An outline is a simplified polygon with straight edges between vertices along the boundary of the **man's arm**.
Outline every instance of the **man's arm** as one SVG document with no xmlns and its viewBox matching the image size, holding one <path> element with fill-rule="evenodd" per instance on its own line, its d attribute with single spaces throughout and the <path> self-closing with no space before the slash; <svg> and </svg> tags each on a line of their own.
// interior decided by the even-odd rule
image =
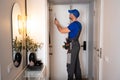
<svg viewBox="0 0 120 80">
<path fill-rule="evenodd" d="M 65 28 L 62 27 L 57 19 L 56 18 L 54 22 L 57 27 L 58 30 L 62 33 L 69 33 L 70 31 L 67 27 Z"/>
</svg>

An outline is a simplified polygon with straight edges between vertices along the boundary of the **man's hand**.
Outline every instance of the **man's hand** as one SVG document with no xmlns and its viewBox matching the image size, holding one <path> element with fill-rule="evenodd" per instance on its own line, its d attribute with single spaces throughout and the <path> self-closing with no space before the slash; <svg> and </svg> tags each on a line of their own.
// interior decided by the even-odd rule
<svg viewBox="0 0 120 80">
<path fill-rule="evenodd" d="M 66 27 L 62 27 L 57 19 L 55 17 L 54 23 L 57 27 L 58 30 L 62 33 L 67 33 L 71 31 Z"/>
</svg>

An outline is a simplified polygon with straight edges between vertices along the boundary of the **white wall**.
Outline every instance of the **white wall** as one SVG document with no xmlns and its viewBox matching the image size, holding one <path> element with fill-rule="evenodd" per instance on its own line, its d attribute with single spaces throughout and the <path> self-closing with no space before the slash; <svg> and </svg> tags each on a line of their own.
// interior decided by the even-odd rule
<svg viewBox="0 0 120 80">
<path fill-rule="evenodd" d="M 43 63 L 46 67 L 46 74 L 47 72 L 46 76 L 48 79 L 49 75 L 49 53 L 48 55 L 49 50 L 48 48 L 49 44 L 48 41 L 49 43 L 48 38 L 49 38 L 48 35 L 49 31 L 48 24 L 48 5 L 47 0 L 27 0 L 27 32 L 28 36 L 29 36 L 37 42 L 40 43 L 42 42 L 43 43 L 43 47 L 36 52 L 37 56 L 37 57 L 38 60 L 42 60 Z"/>
<path fill-rule="evenodd" d="M 23 66 L 22 63 L 20 67 L 21 68 L 16 68 L 14 67 L 12 63 L 13 63 L 12 60 L 12 45 L 11 41 L 12 43 L 11 38 L 11 18 L 12 6 L 14 2 L 18 2 L 20 5 L 22 12 L 23 16 L 24 14 L 24 0 L 0 0 L 0 56 L 1 72 L 1 76 L 2 80 L 13 80 L 21 70 Z M 10 73 L 7 72 L 7 68 L 9 64 L 12 64 L 12 66 L 13 66 L 11 71 L 10 72 Z"/>
<path fill-rule="evenodd" d="M 89 33 L 88 46 L 89 44 L 88 49 L 88 57 L 89 55 L 88 60 L 88 76 L 89 80 L 92 80 L 93 74 L 92 76 L 93 72 L 93 68 L 92 70 L 93 64 L 93 23 L 94 9 L 94 3 L 92 0 L 89 4 L 89 30 L 88 28 L 89 32 L 88 35 Z"/>
<path fill-rule="evenodd" d="M 120 35 L 119 37 L 120 31 L 120 8 L 119 10 L 120 6 L 120 0 L 103 0 L 104 4 L 103 10 L 104 8 L 103 16 L 104 14 L 103 19 L 103 54 L 104 58 L 103 67 L 103 79 L 101 80 L 120 80 Z"/>
</svg>

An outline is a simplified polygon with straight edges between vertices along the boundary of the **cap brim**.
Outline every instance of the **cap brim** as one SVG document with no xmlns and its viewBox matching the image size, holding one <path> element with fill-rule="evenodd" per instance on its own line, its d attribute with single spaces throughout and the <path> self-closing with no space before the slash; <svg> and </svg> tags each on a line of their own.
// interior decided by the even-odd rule
<svg viewBox="0 0 120 80">
<path fill-rule="evenodd" d="M 73 13 L 73 10 L 68 10 L 69 13 Z"/>
</svg>

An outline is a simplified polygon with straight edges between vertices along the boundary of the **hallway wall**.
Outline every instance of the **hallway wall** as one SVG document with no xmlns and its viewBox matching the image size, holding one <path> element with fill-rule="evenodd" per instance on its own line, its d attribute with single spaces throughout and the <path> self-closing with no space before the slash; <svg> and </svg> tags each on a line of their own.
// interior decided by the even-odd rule
<svg viewBox="0 0 120 80">
<path fill-rule="evenodd" d="M 25 7 L 24 3 L 25 5 L 24 1 L 26 0 L 0 0 L 0 57 L 1 73 L 1 77 L 2 79 L 0 80 L 13 80 L 22 69 L 23 67 L 22 63 L 21 66 L 19 68 L 15 68 L 13 65 L 12 58 L 12 48 L 11 33 L 12 35 L 11 30 L 11 19 L 12 5 L 15 3 L 13 2 L 18 2 L 20 5 L 22 12 L 23 16 L 25 12 L 23 11 L 25 11 L 24 8 L 25 10 L 24 5 Z M 8 65 L 12 65 L 12 69 L 11 70 L 9 74 L 8 72 Z"/>
<path fill-rule="evenodd" d="M 119 37 L 120 31 L 120 8 L 119 10 L 120 4 L 119 5 L 120 1 L 120 0 L 102 0 L 104 5 L 103 6 L 103 10 L 104 8 L 103 13 L 103 55 L 104 59 L 103 66 L 103 79 L 101 80 L 120 80 L 120 35 Z"/>
</svg>

